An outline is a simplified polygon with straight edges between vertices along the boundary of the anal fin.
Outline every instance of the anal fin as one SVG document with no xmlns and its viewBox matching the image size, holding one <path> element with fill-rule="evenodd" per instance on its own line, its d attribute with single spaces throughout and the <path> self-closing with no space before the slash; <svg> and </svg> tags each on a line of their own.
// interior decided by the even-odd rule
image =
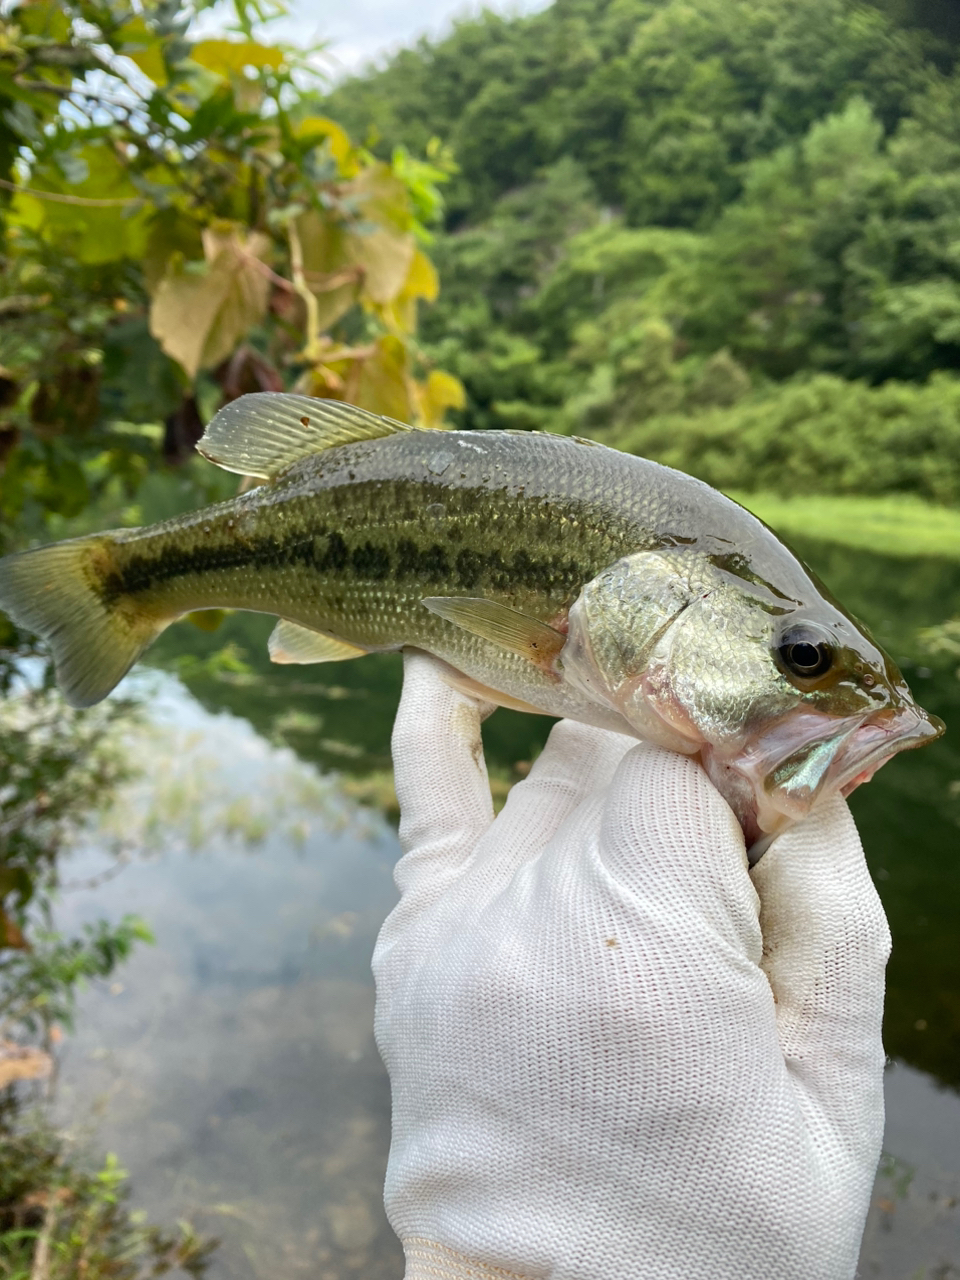
<svg viewBox="0 0 960 1280">
<path fill-rule="evenodd" d="M 427 609 L 446 620 L 507 650 L 523 656 L 541 668 L 550 669 L 566 642 L 566 636 L 548 624 L 497 602 L 480 598 L 460 597 L 428 597 L 420 601 Z"/>
<path fill-rule="evenodd" d="M 292 664 L 303 665 L 347 660 L 367 655 L 367 650 L 330 637 L 281 618 L 270 637 L 267 648 L 272 662 L 279 664 Z"/>
</svg>

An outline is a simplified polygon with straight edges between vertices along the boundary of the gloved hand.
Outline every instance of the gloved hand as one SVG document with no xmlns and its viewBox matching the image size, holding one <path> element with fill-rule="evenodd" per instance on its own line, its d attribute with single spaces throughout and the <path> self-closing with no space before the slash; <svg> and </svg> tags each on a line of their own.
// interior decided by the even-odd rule
<svg viewBox="0 0 960 1280">
<path fill-rule="evenodd" d="M 482 707 L 445 684 L 442 663 L 411 652 L 393 742 L 403 848 L 395 877 L 403 897 L 383 927 L 375 953 L 378 1043 L 393 1085 L 393 1138 L 385 1190 L 387 1213 L 405 1248 L 408 1280 L 843 1280 L 853 1276 L 883 1130 L 881 1018 L 889 933 L 848 808 L 838 798 L 776 841 L 751 873 L 734 815 L 694 760 L 567 721 L 556 726 L 542 755 L 494 821 L 479 733 Z"/>
</svg>

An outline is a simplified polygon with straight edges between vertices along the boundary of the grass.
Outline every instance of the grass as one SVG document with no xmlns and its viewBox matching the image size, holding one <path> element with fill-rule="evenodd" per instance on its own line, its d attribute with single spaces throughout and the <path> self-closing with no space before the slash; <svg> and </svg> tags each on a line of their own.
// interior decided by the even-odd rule
<svg viewBox="0 0 960 1280">
<path fill-rule="evenodd" d="M 936 506 L 916 498 L 896 496 L 873 497 L 817 496 L 784 497 L 771 493 L 748 493 L 733 491 L 728 495 L 751 511 L 777 531 L 787 536 L 803 536 L 891 556 L 907 558 L 927 556 L 960 562 L 960 509 Z"/>
</svg>

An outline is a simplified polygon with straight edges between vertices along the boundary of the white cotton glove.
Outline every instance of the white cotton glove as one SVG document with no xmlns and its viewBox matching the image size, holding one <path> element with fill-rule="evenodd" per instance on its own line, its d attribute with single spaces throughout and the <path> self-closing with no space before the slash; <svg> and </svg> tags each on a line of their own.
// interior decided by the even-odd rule
<svg viewBox="0 0 960 1280">
<path fill-rule="evenodd" d="M 409 653 L 393 744 L 404 856 L 396 869 L 402 899 L 383 927 L 375 953 L 378 1043 L 393 1085 L 393 1139 L 384 1194 L 388 1215 L 405 1248 L 408 1280 L 845 1280 L 853 1276 L 883 1130 L 881 1018 L 889 933 L 848 808 L 839 798 L 775 842 L 751 874 L 738 823 L 697 762 L 611 733 L 567 722 L 556 726 L 542 755 L 494 822 L 479 733 L 481 706 L 446 685 L 440 663 Z"/>
</svg>

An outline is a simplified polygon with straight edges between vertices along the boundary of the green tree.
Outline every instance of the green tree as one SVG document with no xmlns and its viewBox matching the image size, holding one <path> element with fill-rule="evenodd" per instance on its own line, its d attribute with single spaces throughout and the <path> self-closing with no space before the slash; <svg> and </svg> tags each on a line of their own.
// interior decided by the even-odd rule
<svg viewBox="0 0 960 1280">
<path fill-rule="evenodd" d="M 375 127 L 384 156 L 398 141 L 420 147 L 434 135 L 451 144 L 461 168 L 449 201 L 449 226 L 484 216 L 504 192 L 527 183 L 534 171 L 567 155 L 582 163 L 604 202 L 624 210 L 630 223 L 706 226 L 739 191 L 742 164 L 800 136 L 821 116 L 839 109 L 858 93 L 870 103 L 889 134 L 927 81 L 934 44 L 924 32 L 899 28 L 888 15 L 855 0 L 559 0 L 539 14 L 511 20 L 488 14 L 458 23 L 449 37 L 399 54 L 382 72 L 345 83 L 326 98 L 326 107 L 354 131 Z"/>
</svg>

